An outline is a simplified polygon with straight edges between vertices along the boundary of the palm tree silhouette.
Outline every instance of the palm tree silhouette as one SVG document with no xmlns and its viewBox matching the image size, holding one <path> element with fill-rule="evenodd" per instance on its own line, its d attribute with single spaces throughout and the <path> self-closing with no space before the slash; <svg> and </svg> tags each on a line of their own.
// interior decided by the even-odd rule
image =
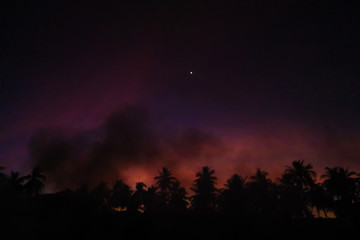
<svg viewBox="0 0 360 240">
<path fill-rule="evenodd" d="M 159 186 L 161 193 L 168 193 L 176 182 L 177 182 L 176 178 L 172 176 L 172 173 L 170 169 L 164 167 L 161 172 L 160 170 L 159 172 L 159 176 L 157 176 L 153 179 L 157 180 L 156 183 Z"/>
<path fill-rule="evenodd" d="M 255 174 L 248 179 L 250 179 L 247 184 L 252 201 L 252 205 L 254 209 L 260 217 L 276 217 L 277 213 L 276 208 L 276 200 L 277 202 L 275 187 L 271 180 L 267 178 L 268 174 L 267 172 L 263 171 L 258 168 Z"/>
<path fill-rule="evenodd" d="M 304 165 L 304 160 L 296 160 L 298 161 L 293 161 L 291 166 L 288 166 L 285 171 L 285 173 L 287 176 L 289 181 L 291 181 L 294 186 L 300 189 L 309 189 L 314 183 L 314 178 L 316 177 L 316 173 L 317 172 L 313 171 L 313 166 L 310 164 Z"/>
<path fill-rule="evenodd" d="M 311 188 L 315 183 L 315 179 L 316 173 L 313 169 L 313 166 L 310 164 L 304 165 L 304 160 L 292 161 L 292 165 L 287 167 L 284 173 L 280 179 L 281 186 L 280 199 L 280 205 L 282 208 L 283 213 L 287 217 L 303 218 L 304 217 L 311 217 L 313 216 L 310 209 L 310 203 L 309 192 Z"/>
<path fill-rule="evenodd" d="M 147 213 L 155 214 L 159 214 L 162 209 L 163 211 L 164 206 L 161 205 L 165 203 L 160 201 L 158 194 L 158 188 L 154 186 L 150 186 L 147 190 L 142 193 L 142 201 L 143 205 L 141 210 Z"/>
<path fill-rule="evenodd" d="M 192 204 L 193 208 L 202 211 L 206 211 L 214 209 L 216 202 L 216 194 L 217 190 L 215 187 L 216 182 L 217 178 L 214 176 L 215 172 L 215 170 L 211 170 L 206 166 L 202 168 L 202 171 L 197 173 L 196 175 L 197 179 L 193 182 L 195 182 L 193 188 L 190 189 L 195 192 L 195 194 L 192 198 Z"/>
<path fill-rule="evenodd" d="M 143 205 L 146 192 L 145 187 L 146 189 L 146 184 L 142 182 L 137 182 L 135 188 L 136 189 L 134 193 L 132 195 L 129 203 L 127 209 L 128 212 L 132 213 L 136 213 L 140 210 L 141 211 L 145 210 Z"/>
<path fill-rule="evenodd" d="M 267 178 L 268 174 L 268 172 L 264 171 L 262 171 L 258 168 L 255 174 L 256 175 L 250 176 L 250 181 L 254 183 L 263 183 L 267 184 L 271 183 L 271 180 Z"/>
<path fill-rule="evenodd" d="M 163 167 L 161 171 L 159 171 L 159 175 L 154 178 L 154 180 L 157 180 L 156 183 L 160 190 L 160 194 L 158 200 L 162 203 L 158 204 L 163 208 L 160 210 L 168 210 L 169 206 L 169 203 L 174 185 L 178 182 L 176 178 L 172 176 L 172 171 L 167 168 Z"/>
<path fill-rule="evenodd" d="M 330 194 L 327 193 L 322 185 L 323 184 L 317 183 L 312 186 L 309 192 L 310 199 L 310 203 L 312 207 L 316 209 L 318 217 L 321 217 L 320 212 L 323 211 L 323 212 L 326 218 L 327 217 L 327 213 L 331 207 L 332 200 Z"/>
<path fill-rule="evenodd" d="M 237 174 L 234 174 L 227 182 L 225 185 L 229 190 L 234 191 L 240 191 L 244 189 L 245 188 L 245 184 L 247 180 L 247 177 L 243 177 Z"/>
<path fill-rule="evenodd" d="M 334 198 L 334 200 L 338 200 L 352 198 L 357 198 L 356 191 L 356 186 L 359 179 L 353 176 L 357 176 L 356 172 L 350 171 L 341 167 L 336 167 L 332 168 L 326 167 L 325 169 L 326 173 L 321 176 L 321 178 L 325 178 L 323 184 L 326 189 Z"/>
<path fill-rule="evenodd" d="M 102 181 L 93 189 L 92 190 L 90 194 L 92 206 L 94 209 L 95 210 L 100 212 L 105 210 L 109 207 L 108 206 L 107 204 L 111 195 L 111 190 L 107 187 L 107 183 L 103 181 Z"/>
<path fill-rule="evenodd" d="M 24 186 L 25 191 L 30 195 L 34 197 L 38 196 L 40 194 L 44 187 L 44 181 L 46 180 L 46 176 L 43 174 L 41 169 L 37 167 L 35 167 L 32 171 L 32 173 L 24 178 L 24 179 L 28 180 Z"/>
<path fill-rule="evenodd" d="M 169 202 L 169 206 L 171 210 L 177 214 L 184 214 L 187 210 L 188 203 L 187 199 L 187 193 L 184 187 L 181 187 L 179 181 L 176 181 L 173 185 L 171 190 L 171 194 Z"/>
<path fill-rule="evenodd" d="M 110 198 L 110 203 L 113 207 L 117 208 L 120 207 L 121 209 L 125 209 L 127 206 L 130 200 L 132 191 L 131 192 L 130 186 L 126 184 L 121 180 L 118 180 L 114 182 L 112 190 L 112 194 Z"/>
<path fill-rule="evenodd" d="M 248 192 L 246 188 L 246 183 L 247 177 L 243 177 L 237 174 L 233 174 L 230 179 L 228 179 L 224 189 L 222 189 L 219 198 L 219 206 L 223 213 L 228 217 L 237 217 L 241 215 L 244 217 L 249 216 L 249 209 Z"/>
<path fill-rule="evenodd" d="M 19 174 L 20 176 L 19 172 L 17 172 L 11 171 L 11 173 L 8 179 L 8 183 L 9 187 L 15 191 L 21 191 L 23 187 L 23 182 L 25 181 L 26 177 L 20 177 Z"/>
<path fill-rule="evenodd" d="M 337 217 L 343 218 L 347 218 L 354 214 L 353 208 L 355 203 L 358 203 L 360 199 L 357 190 L 359 182 L 356 172 L 350 171 L 341 167 L 337 167 L 331 168 L 325 168 L 326 173 L 321 176 L 321 178 L 325 178 L 323 185 L 325 189 L 330 195 L 332 197 L 333 205 L 333 209 Z"/>
<path fill-rule="evenodd" d="M 141 194 L 146 191 L 145 188 L 147 187 L 145 183 L 141 182 L 137 182 L 135 187 L 136 191 L 135 193 L 137 194 Z"/>
</svg>

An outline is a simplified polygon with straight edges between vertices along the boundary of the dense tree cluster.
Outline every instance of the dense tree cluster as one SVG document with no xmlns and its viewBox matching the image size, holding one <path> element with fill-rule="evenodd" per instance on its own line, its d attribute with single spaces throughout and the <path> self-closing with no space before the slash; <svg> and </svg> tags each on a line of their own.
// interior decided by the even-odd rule
<svg viewBox="0 0 360 240">
<path fill-rule="evenodd" d="M 41 194 L 44 187 L 45 175 L 39 168 L 35 168 L 30 175 L 21 177 L 18 172 L 11 172 L 10 176 L 1 172 L 0 179 L 0 214 L 7 219 L 10 229 L 22 224 L 26 225 L 26 221 L 34 221 L 41 225 L 42 221 L 55 220 L 58 226 L 71 226 L 75 228 L 64 232 L 72 232 L 81 229 L 82 224 L 101 219 L 106 219 L 106 226 L 127 222 L 127 227 L 131 228 L 129 224 L 135 222 L 145 224 L 154 221 L 162 223 L 164 229 L 173 229 L 175 221 L 177 226 L 182 222 L 188 222 L 204 221 L 210 224 L 214 220 L 219 227 L 223 223 L 227 223 L 228 227 L 236 223 L 257 224 L 290 221 L 313 221 L 317 219 L 327 219 L 330 215 L 339 220 L 354 224 L 359 224 L 360 208 L 360 179 L 357 173 L 341 167 L 325 168 L 325 173 L 316 180 L 316 174 L 311 164 L 305 164 L 303 160 L 297 160 L 287 167 L 281 177 L 273 181 L 268 178 L 268 173 L 259 169 L 252 176 L 246 177 L 236 174 L 229 178 L 223 188 L 216 188 L 217 178 L 214 170 L 204 166 L 196 175 L 190 195 L 168 168 L 163 168 L 154 179 L 156 185 L 147 187 L 143 182 L 137 182 L 134 190 L 121 180 L 117 180 L 110 186 L 104 182 L 92 187 L 84 185 L 73 191 L 67 190 L 50 194 Z M 65 224 L 66 221 L 76 222 L 78 228 Z"/>
</svg>

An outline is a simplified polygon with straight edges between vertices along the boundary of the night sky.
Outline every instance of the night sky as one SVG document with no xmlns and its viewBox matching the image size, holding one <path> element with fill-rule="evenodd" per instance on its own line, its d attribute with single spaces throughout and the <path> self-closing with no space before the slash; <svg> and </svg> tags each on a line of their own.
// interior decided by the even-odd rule
<svg viewBox="0 0 360 240">
<path fill-rule="evenodd" d="M 7 1 L 1 3 L 0 122 L 0 165 L 5 166 L 7 172 L 15 170 L 25 174 L 36 165 L 42 167 L 48 175 L 47 185 L 54 189 L 121 178 L 131 184 L 141 180 L 150 185 L 161 166 L 170 167 L 176 177 L 189 186 L 202 166 L 207 165 L 215 169 L 220 183 L 235 173 L 250 175 L 259 167 L 269 172 L 271 177 L 277 177 L 291 161 L 302 159 L 313 164 L 319 174 L 326 167 L 342 166 L 360 171 L 360 46 L 360 3 L 356 1 L 273 1 L 243 0 L 239 1 L 116 1 L 49 1 L 35 4 L 28 1 Z"/>
</svg>

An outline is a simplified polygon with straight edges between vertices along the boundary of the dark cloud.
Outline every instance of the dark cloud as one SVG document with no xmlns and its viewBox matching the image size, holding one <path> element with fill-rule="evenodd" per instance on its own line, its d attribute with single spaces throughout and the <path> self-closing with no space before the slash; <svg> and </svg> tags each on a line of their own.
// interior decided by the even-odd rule
<svg viewBox="0 0 360 240">
<path fill-rule="evenodd" d="M 69 139 L 61 134 L 59 131 L 47 130 L 42 130 L 37 133 L 30 139 L 29 146 L 29 151 L 31 160 L 33 161 L 35 165 L 45 170 L 52 174 L 50 179 L 56 181 L 64 176 L 68 175 L 65 167 L 71 164 L 71 161 L 77 157 L 74 151 L 75 150 L 73 145 Z"/>
<path fill-rule="evenodd" d="M 280 175 L 286 165 L 294 160 L 302 159 L 313 164 L 317 171 L 321 172 L 325 166 L 357 166 L 360 151 L 359 144 L 360 140 L 354 133 L 341 130 L 336 130 L 336 126 L 316 125 L 295 125 L 283 123 L 281 127 L 271 125 L 260 128 L 256 131 L 234 133 L 232 138 L 221 138 L 206 131 L 194 128 L 182 129 L 171 129 L 162 126 L 163 123 L 154 121 L 152 114 L 146 109 L 136 106 L 127 106 L 118 111 L 112 113 L 101 127 L 89 131 L 73 132 L 57 129 L 39 131 L 31 139 L 29 143 L 29 151 L 33 166 L 38 166 L 45 170 L 48 177 L 48 184 L 54 189 L 72 188 L 85 183 L 92 185 L 104 180 L 110 182 L 120 178 L 133 185 L 136 181 L 144 181 L 148 184 L 153 184 L 153 178 L 162 167 L 169 167 L 185 186 L 191 186 L 196 173 L 201 167 L 207 165 L 217 170 L 220 186 L 233 172 L 249 176 L 259 167 L 270 172 L 271 176 L 275 178 Z"/>
<path fill-rule="evenodd" d="M 119 177 L 122 168 L 130 164 L 138 164 L 145 161 L 149 162 L 153 161 L 158 154 L 157 146 L 157 142 L 149 126 L 148 115 L 146 111 L 142 109 L 133 107 L 128 107 L 112 114 L 98 132 L 97 141 L 95 136 L 89 136 L 88 132 L 78 133 L 76 135 L 64 136 L 61 131 L 47 130 L 43 130 L 34 135 L 31 139 L 29 145 L 29 149 L 32 162 L 34 166 L 39 166 L 47 172 L 48 178 L 56 187 L 72 186 L 84 183 L 94 183 L 101 180 L 113 180 Z"/>
<path fill-rule="evenodd" d="M 122 174 L 131 167 L 136 168 L 145 167 L 148 171 L 154 171 L 163 166 L 175 168 L 186 161 L 191 163 L 210 154 L 223 152 L 222 142 L 216 137 L 195 129 L 189 129 L 167 137 L 155 131 L 149 113 L 143 108 L 130 106 L 113 113 L 97 133 L 91 135 L 87 132 L 66 136 L 59 130 L 43 130 L 34 135 L 31 139 L 29 145 L 30 154 L 33 165 L 41 168 L 47 173 L 49 182 L 56 188 L 73 187 L 84 183 L 94 184 L 102 180 L 111 181 L 121 178 L 128 178 L 128 174 Z"/>
</svg>

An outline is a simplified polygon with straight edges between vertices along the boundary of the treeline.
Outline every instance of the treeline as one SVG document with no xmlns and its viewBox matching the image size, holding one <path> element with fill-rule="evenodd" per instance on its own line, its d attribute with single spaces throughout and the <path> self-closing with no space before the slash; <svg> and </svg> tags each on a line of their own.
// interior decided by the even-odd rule
<svg viewBox="0 0 360 240">
<path fill-rule="evenodd" d="M 141 182 L 136 183 L 135 190 L 121 180 L 114 181 L 111 187 L 104 181 L 93 187 L 85 185 L 73 191 L 67 190 L 51 194 L 41 194 L 46 179 L 44 174 L 39 168 L 35 168 L 30 175 L 20 176 L 18 172 L 13 172 L 9 175 L 0 174 L 0 214 L 8 219 L 10 228 L 22 224 L 26 225 L 25 221 L 31 219 L 38 222 L 37 226 L 48 225 L 47 219 L 52 219 L 62 226 L 67 226 L 66 221 L 88 223 L 92 219 L 106 219 L 108 225 L 112 226 L 116 221 L 120 222 L 144 221 L 143 225 L 150 221 L 163 219 L 162 224 L 170 228 L 168 219 L 173 219 L 176 224 L 202 219 L 208 221 L 220 221 L 230 223 L 257 223 L 301 220 L 310 221 L 318 217 L 326 218 L 330 216 L 340 220 L 355 224 L 359 223 L 360 209 L 360 181 L 359 174 L 342 167 L 325 168 L 325 173 L 318 178 L 311 164 L 305 164 L 303 160 L 297 160 L 285 169 L 282 175 L 274 181 L 268 178 L 268 173 L 259 169 L 252 176 L 246 177 L 236 174 L 229 178 L 223 188 L 216 188 L 217 179 L 215 171 L 207 167 L 203 167 L 196 175 L 190 195 L 168 168 L 163 168 L 154 179 L 155 186 L 147 186 Z M 116 220 L 112 218 L 122 218 Z"/>
<path fill-rule="evenodd" d="M 205 166 L 196 175 L 193 186 L 190 190 L 194 193 L 190 196 L 182 185 L 173 175 L 170 169 L 164 167 L 154 179 L 157 184 L 148 187 L 142 182 L 137 182 L 134 190 L 121 180 L 116 180 L 110 188 L 104 181 L 91 188 L 85 184 L 74 191 L 67 190 L 54 194 L 41 195 L 46 178 L 44 173 L 39 168 L 35 168 L 30 175 L 20 176 L 18 172 L 13 172 L 8 176 L 4 174 L 0 175 L 1 187 L 1 198 L 2 202 L 7 200 L 13 202 L 16 198 L 31 199 L 49 198 L 58 195 L 72 195 L 84 198 L 83 204 L 100 211 L 124 211 L 132 213 L 156 213 L 171 212 L 175 214 L 184 214 L 189 211 L 207 214 L 221 211 L 225 214 L 250 217 L 273 218 L 298 218 L 327 217 L 329 212 L 333 213 L 337 218 L 351 219 L 355 220 L 357 211 L 360 206 L 360 179 L 357 173 L 341 167 L 325 168 L 325 174 L 319 177 L 322 183 L 316 181 L 316 174 L 311 164 L 305 164 L 303 160 L 292 161 L 292 166 L 287 167 L 281 177 L 274 182 L 268 178 L 268 173 L 259 169 L 251 177 L 244 177 L 238 174 L 231 176 L 223 188 L 216 188 L 217 178 L 214 171 Z"/>
</svg>

